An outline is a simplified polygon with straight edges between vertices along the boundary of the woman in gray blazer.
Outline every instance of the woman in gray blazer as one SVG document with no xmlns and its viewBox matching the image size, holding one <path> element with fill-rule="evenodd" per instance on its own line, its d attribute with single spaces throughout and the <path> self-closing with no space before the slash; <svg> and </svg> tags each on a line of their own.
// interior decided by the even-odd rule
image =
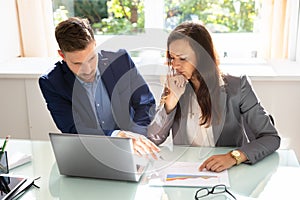
<svg viewBox="0 0 300 200">
<path fill-rule="evenodd" d="M 164 91 L 162 95 L 161 102 L 153 121 L 148 128 L 148 138 L 158 145 L 164 142 L 172 130 L 173 143 L 177 145 L 206 146 L 226 146 L 237 148 L 225 154 L 211 156 L 200 165 L 199 170 L 205 169 L 218 172 L 230 168 L 243 162 L 253 164 L 267 156 L 279 148 L 280 144 L 280 138 L 277 131 L 271 121 L 269 115 L 260 103 L 255 93 L 247 76 L 243 76 L 237 77 L 222 73 L 218 66 L 218 60 L 210 34 L 205 27 L 197 23 L 189 22 L 184 22 L 174 29 L 169 35 L 167 45 L 167 54 L 169 70 Z"/>
</svg>

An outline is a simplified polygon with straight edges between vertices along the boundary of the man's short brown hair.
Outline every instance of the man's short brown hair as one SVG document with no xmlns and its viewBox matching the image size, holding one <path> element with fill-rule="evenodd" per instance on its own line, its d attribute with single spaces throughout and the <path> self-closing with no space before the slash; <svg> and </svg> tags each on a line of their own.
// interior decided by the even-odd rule
<svg viewBox="0 0 300 200">
<path fill-rule="evenodd" d="M 72 17 L 68 19 L 59 23 L 56 28 L 55 31 L 55 36 L 59 46 L 62 52 L 71 52 L 80 50 L 84 50 L 93 40 L 94 42 L 94 34 L 91 26 L 88 20 L 88 19 L 76 17 Z"/>
</svg>

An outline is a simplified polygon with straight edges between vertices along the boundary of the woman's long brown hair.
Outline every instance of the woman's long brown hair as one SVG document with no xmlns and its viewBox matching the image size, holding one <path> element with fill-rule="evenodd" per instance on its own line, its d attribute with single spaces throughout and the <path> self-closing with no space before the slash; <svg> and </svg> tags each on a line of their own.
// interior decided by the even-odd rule
<svg viewBox="0 0 300 200">
<path fill-rule="evenodd" d="M 195 67 L 196 69 L 193 74 L 191 78 L 196 78 L 200 82 L 200 86 L 198 90 L 194 87 L 190 80 L 190 82 L 194 89 L 197 97 L 197 100 L 202 112 L 202 116 L 200 119 L 200 125 L 204 125 L 207 127 L 211 124 L 212 120 L 212 116 L 219 116 L 218 112 L 219 94 L 219 84 L 221 76 L 220 70 L 218 66 L 219 62 L 210 34 L 204 26 L 198 23 L 190 22 L 184 22 L 175 28 L 170 34 L 168 38 L 167 45 L 168 50 L 167 51 L 168 65 L 171 66 L 171 62 L 169 48 L 170 43 L 176 40 L 182 39 L 187 40 L 192 48 L 196 55 L 196 59 L 197 63 Z"/>
</svg>

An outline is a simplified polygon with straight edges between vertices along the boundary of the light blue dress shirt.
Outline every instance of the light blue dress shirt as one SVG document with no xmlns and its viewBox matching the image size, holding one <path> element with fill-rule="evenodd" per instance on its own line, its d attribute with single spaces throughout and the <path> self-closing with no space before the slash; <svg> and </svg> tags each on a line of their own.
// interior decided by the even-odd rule
<svg viewBox="0 0 300 200">
<path fill-rule="evenodd" d="M 99 70 L 97 67 L 95 78 L 95 79 L 92 83 L 82 81 L 80 78 L 76 77 L 80 82 L 86 90 L 90 103 L 92 106 L 94 113 L 98 120 L 97 128 L 104 130 L 115 130 L 112 134 L 112 136 L 116 136 L 119 131 L 114 129 L 118 129 L 118 128 L 115 121 L 113 117 L 111 106 L 111 102 L 108 95 L 107 91 L 101 79 L 101 75 Z"/>
</svg>

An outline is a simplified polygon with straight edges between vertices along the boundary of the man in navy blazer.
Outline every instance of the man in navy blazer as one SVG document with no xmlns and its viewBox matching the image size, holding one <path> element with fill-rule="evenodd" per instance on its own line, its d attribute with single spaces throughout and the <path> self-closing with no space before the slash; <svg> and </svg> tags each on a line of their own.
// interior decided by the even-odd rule
<svg viewBox="0 0 300 200">
<path fill-rule="evenodd" d="M 56 28 L 55 33 L 56 39 L 60 48 L 58 51 L 63 60 L 56 63 L 53 69 L 46 74 L 41 76 L 39 80 L 40 88 L 47 104 L 47 107 L 57 127 L 64 133 L 97 134 L 116 135 L 123 131 L 128 131 L 146 135 L 147 131 L 147 125 L 150 124 L 155 108 L 155 100 L 145 81 L 138 71 L 130 57 L 126 51 L 122 49 L 116 52 L 100 51 L 96 51 L 96 44 L 92 29 L 87 19 L 83 19 L 74 17 L 60 23 Z"/>
</svg>

